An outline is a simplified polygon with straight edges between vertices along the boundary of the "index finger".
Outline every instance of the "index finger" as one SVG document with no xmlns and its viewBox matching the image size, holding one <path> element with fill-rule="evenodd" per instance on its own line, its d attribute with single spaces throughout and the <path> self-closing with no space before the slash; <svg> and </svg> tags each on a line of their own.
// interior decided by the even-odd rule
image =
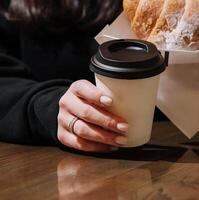
<svg viewBox="0 0 199 200">
<path fill-rule="evenodd" d="M 85 80 L 81 80 L 79 81 L 78 81 L 73 84 L 72 85 L 71 89 L 74 94 L 79 97 L 87 101 L 88 102 L 101 107 L 107 107 L 111 106 L 113 101 L 110 92 L 108 95 L 108 91 L 106 94 L 104 91 L 102 91 L 90 82 Z"/>
</svg>

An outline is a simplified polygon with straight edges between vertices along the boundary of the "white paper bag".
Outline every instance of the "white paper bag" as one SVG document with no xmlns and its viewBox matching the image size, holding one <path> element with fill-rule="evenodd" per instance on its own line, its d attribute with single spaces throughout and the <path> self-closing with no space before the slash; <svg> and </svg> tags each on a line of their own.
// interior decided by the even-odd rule
<svg viewBox="0 0 199 200">
<path fill-rule="evenodd" d="M 199 130 L 199 51 L 168 51 L 160 49 L 162 55 L 167 57 L 168 61 L 168 66 L 166 70 L 161 76 L 159 90 L 158 92 L 157 105 L 160 109 L 185 135 L 189 138 L 193 137 Z M 111 25 L 107 25 L 96 37 L 97 42 L 101 44 L 107 41 L 117 39 L 136 39 L 135 34 L 131 31 L 130 23 L 123 12 Z"/>
</svg>

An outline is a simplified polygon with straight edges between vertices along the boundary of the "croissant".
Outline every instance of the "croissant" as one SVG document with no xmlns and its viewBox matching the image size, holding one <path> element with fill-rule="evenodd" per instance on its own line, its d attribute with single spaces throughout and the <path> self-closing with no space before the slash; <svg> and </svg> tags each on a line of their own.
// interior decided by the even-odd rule
<svg viewBox="0 0 199 200">
<path fill-rule="evenodd" d="M 172 49 L 176 48 L 180 48 L 182 49 L 187 48 L 193 50 L 198 50 L 199 48 L 199 0 L 186 0 L 186 4 L 184 13 L 176 29 L 174 29 L 172 33 L 171 32 L 170 37 L 167 37 L 167 44 L 168 48 Z"/>
<path fill-rule="evenodd" d="M 153 29 L 160 14 L 162 9 L 163 3 L 164 5 L 164 0 L 140 0 L 139 4 L 136 11 L 135 16 L 131 24 L 133 31 L 136 33 L 138 37 L 142 39 L 146 39 L 150 34 Z"/>
<path fill-rule="evenodd" d="M 147 40 L 152 42 L 156 44 L 159 48 L 176 49 L 193 49 L 191 50 L 199 49 L 199 0 L 137 0 L 123 0 L 124 10 L 126 15 L 130 21 L 133 32 L 137 35 L 138 38 Z"/>
<path fill-rule="evenodd" d="M 148 39 L 149 41 L 154 43 L 160 47 L 165 48 L 166 41 L 168 34 L 172 32 L 177 26 L 184 12 L 185 2 L 185 0 L 166 0 L 163 7 L 162 11 L 159 18 L 158 19 L 155 26 L 150 35 Z"/>
<path fill-rule="evenodd" d="M 136 10 L 140 0 L 124 0 L 123 3 L 123 7 L 126 14 L 130 21 L 133 20 L 133 19 L 135 15 Z"/>
</svg>

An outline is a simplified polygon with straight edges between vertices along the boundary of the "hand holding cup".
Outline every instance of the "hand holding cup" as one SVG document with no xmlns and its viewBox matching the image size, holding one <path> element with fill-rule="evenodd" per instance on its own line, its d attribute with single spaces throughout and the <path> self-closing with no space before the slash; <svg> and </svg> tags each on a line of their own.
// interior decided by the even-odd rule
<svg viewBox="0 0 199 200">
<path fill-rule="evenodd" d="M 128 124 L 125 119 L 108 112 L 108 109 L 112 106 L 113 101 L 110 95 L 111 94 L 107 94 L 88 81 L 84 80 L 81 80 L 74 82 L 68 90 L 59 101 L 58 128 L 57 136 L 60 142 L 65 145 L 79 150 L 91 152 L 100 152 L 109 151 L 114 149 L 118 147 L 124 146 L 127 142 L 126 133 L 128 129 Z"/>
</svg>

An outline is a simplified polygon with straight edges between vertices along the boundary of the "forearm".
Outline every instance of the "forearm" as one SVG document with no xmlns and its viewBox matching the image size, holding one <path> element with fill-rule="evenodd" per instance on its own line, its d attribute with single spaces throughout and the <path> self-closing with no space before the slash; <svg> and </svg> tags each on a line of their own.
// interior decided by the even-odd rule
<svg viewBox="0 0 199 200">
<path fill-rule="evenodd" d="M 58 103 L 60 98 L 66 91 L 69 84 L 68 82 L 63 80 L 59 80 L 51 81 L 43 83 L 37 83 L 33 81 L 24 79 L 14 78 L 0 78 L 0 108 L 1 112 L 0 117 L 0 140 L 8 142 L 28 144 L 56 144 L 58 143 L 56 135 L 57 130 L 57 125 Z"/>
<path fill-rule="evenodd" d="M 0 54 L 0 123 L 0 140 L 8 142 L 28 144 L 40 144 L 38 143 L 56 144 L 57 140 L 56 135 L 58 106 L 58 102 L 62 95 L 65 93 L 71 82 L 66 80 L 55 80 L 39 83 L 32 80 L 28 79 L 29 71 L 25 65 L 16 59 L 6 55 Z"/>
</svg>

